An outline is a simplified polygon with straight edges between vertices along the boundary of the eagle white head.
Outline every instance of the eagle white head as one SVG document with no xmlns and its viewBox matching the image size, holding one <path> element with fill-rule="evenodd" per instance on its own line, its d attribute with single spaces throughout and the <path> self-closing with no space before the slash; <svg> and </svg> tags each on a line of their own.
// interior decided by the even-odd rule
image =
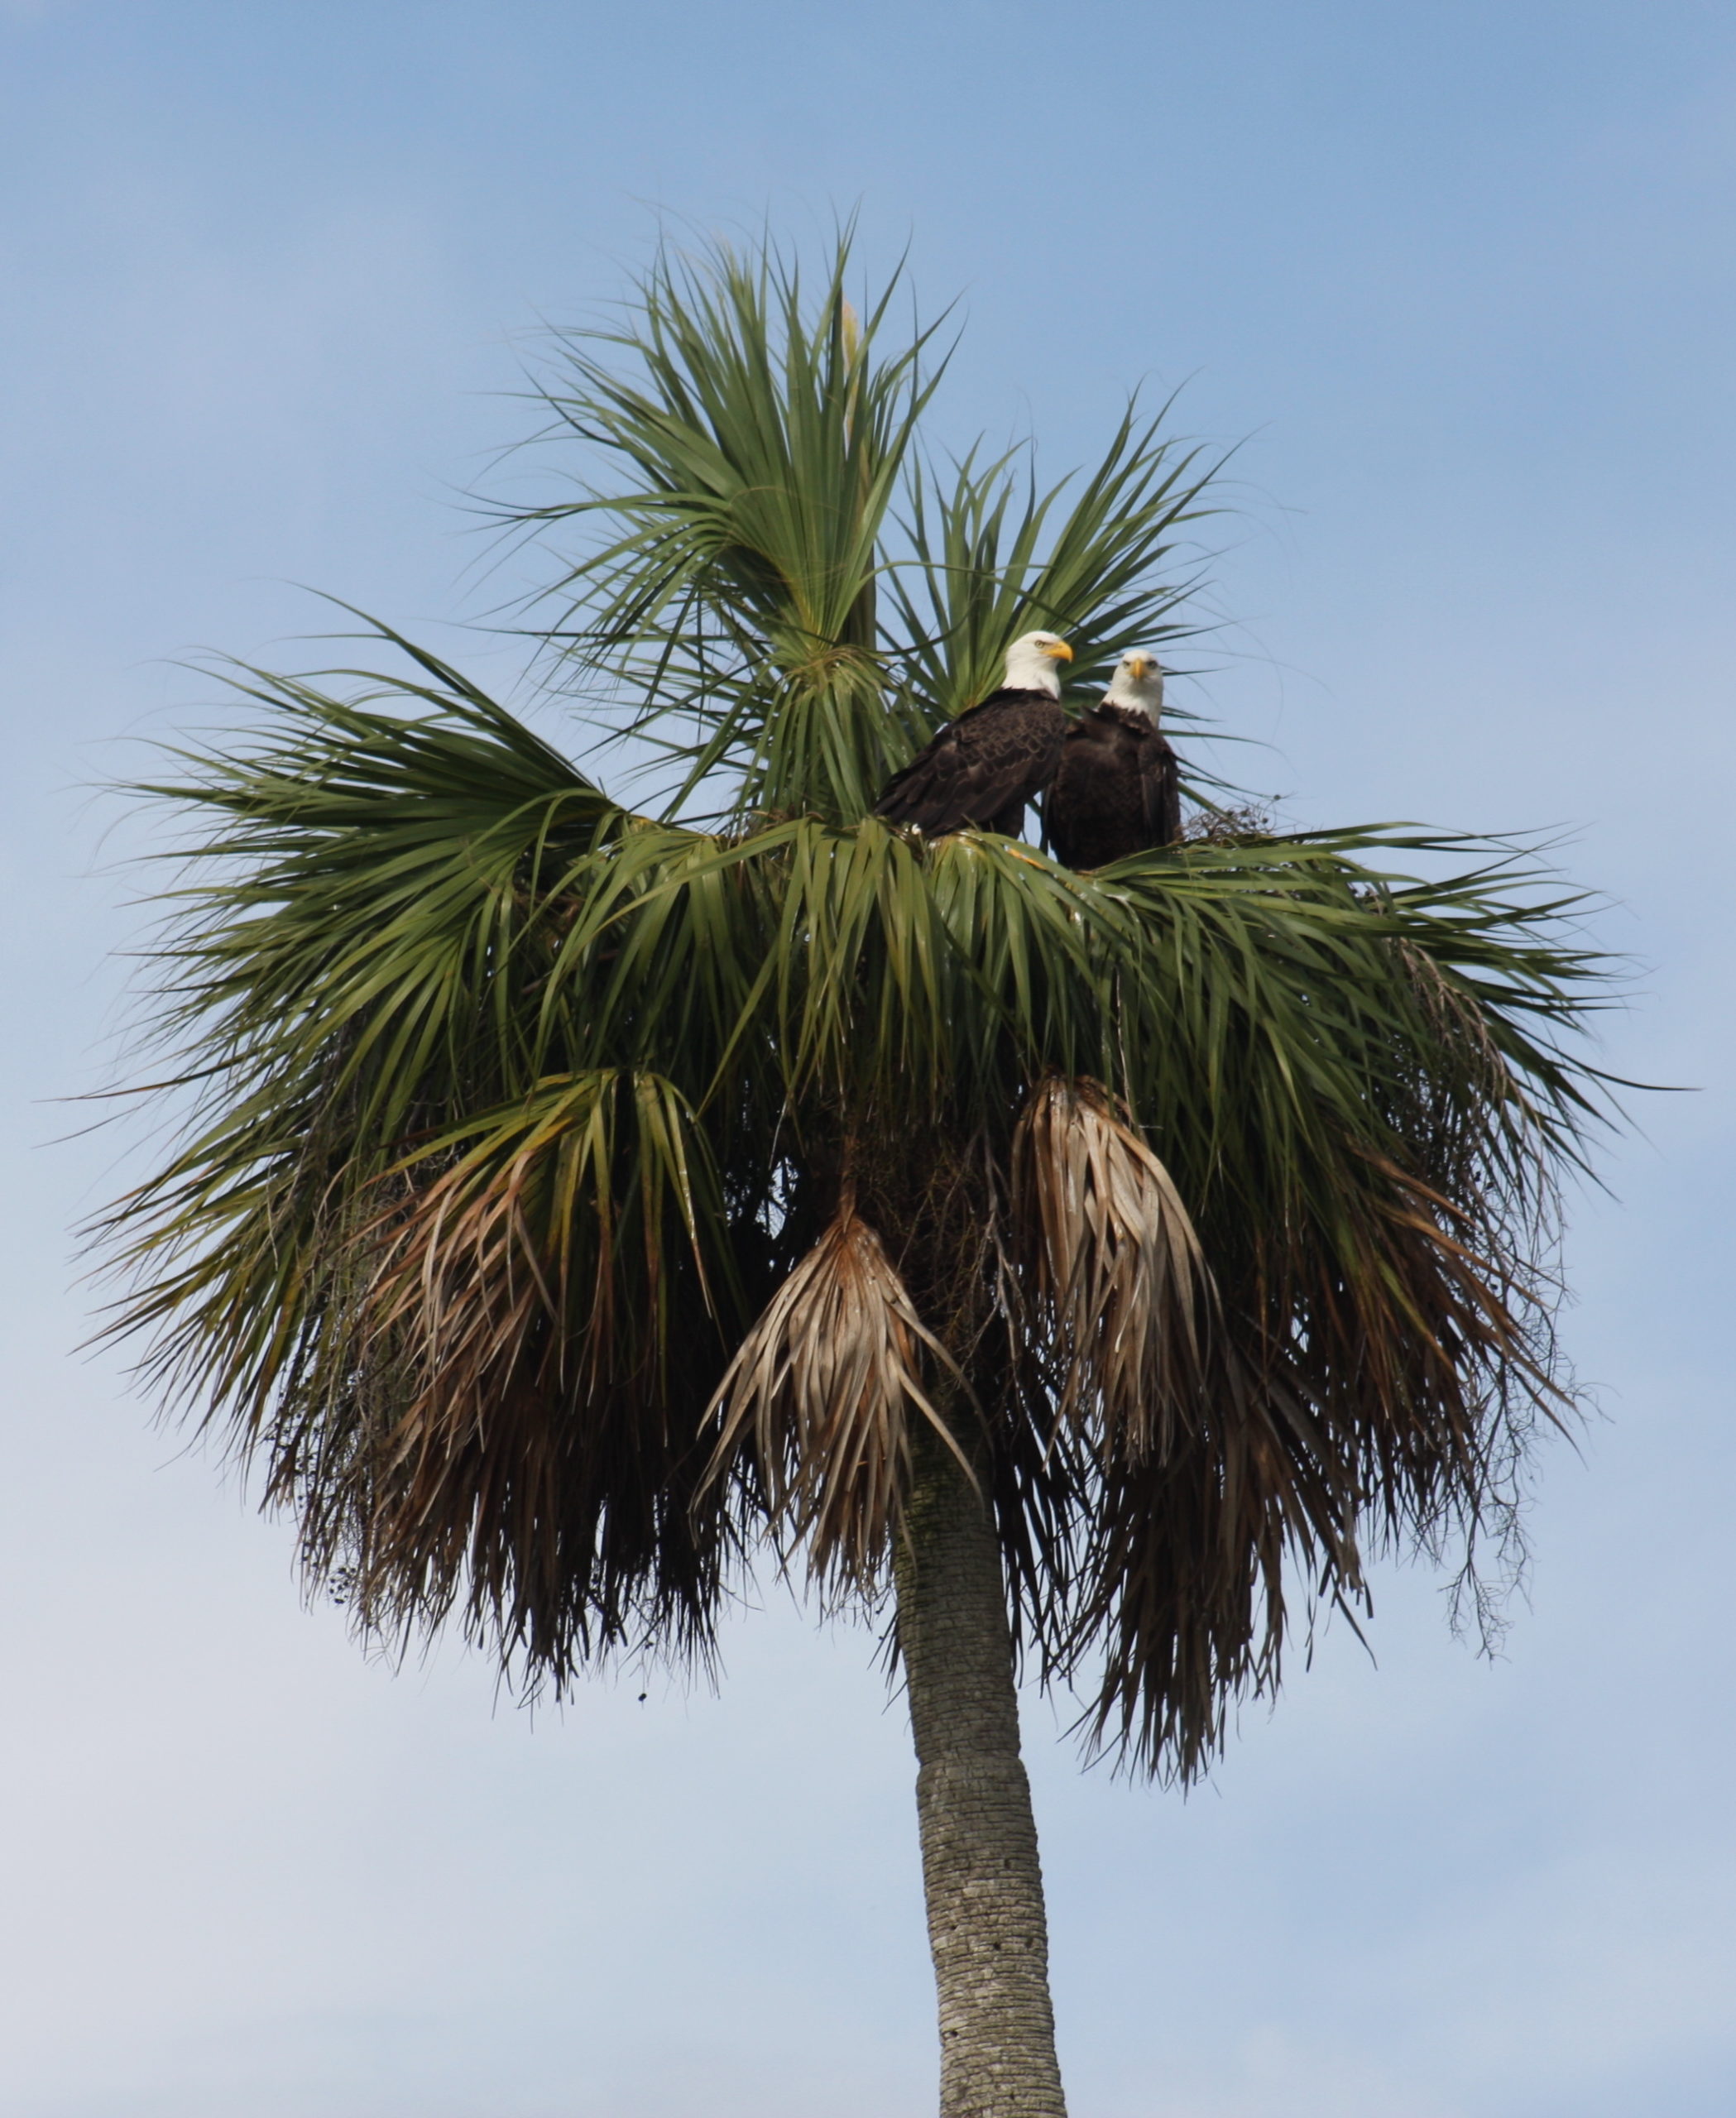
<svg viewBox="0 0 1736 2118">
<path fill-rule="evenodd" d="M 1163 692 L 1163 672 L 1155 655 L 1145 650 L 1133 650 L 1123 656 L 1115 669 L 1105 697 L 1105 702 L 1142 713 L 1155 723 L 1161 713 Z"/>
<path fill-rule="evenodd" d="M 1058 664 L 1073 659 L 1072 650 L 1063 640 L 1048 631 L 1030 632 L 1013 641 L 1006 651 L 1004 683 L 1006 688 L 1042 692 L 1057 700 L 1061 695 Z"/>
</svg>

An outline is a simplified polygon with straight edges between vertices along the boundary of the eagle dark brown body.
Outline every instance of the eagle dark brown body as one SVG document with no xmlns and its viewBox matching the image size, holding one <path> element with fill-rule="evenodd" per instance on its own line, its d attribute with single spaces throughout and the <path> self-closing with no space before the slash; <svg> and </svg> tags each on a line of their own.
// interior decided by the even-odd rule
<svg viewBox="0 0 1736 2118">
<path fill-rule="evenodd" d="M 1067 731 L 1045 804 L 1045 826 L 1051 851 L 1062 864 L 1078 870 L 1095 869 L 1137 851 L 1173 844 L 1181 832 L 1177 760 L 1170 743 L 1144 712 L 1104 702 L 1084 716 Z"/>
<path fill-rule="evenodd" d="M 1019 836 L 1027 803 L 1047 785 L 1060 759 L 1070 721 L 1057 699 L 1041 691 L 1003 688 L 949 724 L 909 764 L 890 779 L 875 805 L 875 813 L 890 823 L 914 826 L 931 836 L 976 827 Z"/>
</svg>

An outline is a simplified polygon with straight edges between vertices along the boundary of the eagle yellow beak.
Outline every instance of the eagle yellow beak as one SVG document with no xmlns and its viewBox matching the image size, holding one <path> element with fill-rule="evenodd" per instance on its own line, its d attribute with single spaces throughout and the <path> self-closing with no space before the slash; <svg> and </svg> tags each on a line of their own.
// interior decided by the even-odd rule
<svg viewBox="0 0 1736 2118">
<path fill-rule="evenodd" d="M 1130 673 L 1135 682 L 1143 681 L 1150 666 L 1149 657 L 1135 654 L 1128 658 Z"/>
<path fill-rule="evenodd" d="M 1073 651 L 1067 643 L 1058 640 L 1053 644 L 1044 647 L 1043 651 L 1049 659 L 1070 663 L 1074 659 Z"/>
</svg>

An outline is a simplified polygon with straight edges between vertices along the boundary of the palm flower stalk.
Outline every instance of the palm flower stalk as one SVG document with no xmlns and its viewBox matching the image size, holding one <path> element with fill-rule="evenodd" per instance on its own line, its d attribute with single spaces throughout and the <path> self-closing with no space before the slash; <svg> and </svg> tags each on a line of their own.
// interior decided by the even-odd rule
<svg viewBox="0 0 1736 2118">
<path fill-rule="evenodd" d="M 1067 635 L 1083 682 L 1186 630 L 1186 540 L 1209 501 L 1209 467 L 1131 410 L 1092 472 L 1044 492 L 1017 460 L 970 456 L 942 475 L 918 451 L 940 359 L 928 335 L 893 331 L 890 288 L 856 313 L 845 299 L 847 242 L 816 287 L 773 252 L 658 261 L 614 333 L 563 340 L 543 402 L 589 480 L 511 520 L 563 554 L 535 635 L 545 674 L 607 736 L 630 732 L 661 760 L 663 797 L 638 810 L 445 663 L 381 627 L 391 672 L 233 673 L 253 732 L 181 760 L 152 790 L 191 820 L 161 944 L 152 1026 L 184 1126 L 171 1153 L 103 1224 L 150 1389 L 214 1429 L 297 1523 L 310 1580 L 339 1584 L 362 1631 L 396 1641 L 455 1621 L 526 1686 L 563 1687 L 615 1653 L 705 1660 L 732 1585 L 761 1554 L 807 1571 L 822 1603 L 890 1611 L 919 1760 L 918 1810 L 941 2015 L 942 2118 L 1053 2118 L 1060 2112 L 1036 1838 L 1019 1746 L 1016 1672 L 1073 1689 L 1090 1743 L 1184 1781 L 1210 1762 L 1235 1703 L 1275 1687 L 1293 1597 L 1362 1603 L 1372 1553 L 1498 1540 L 1511 1521 L 1532 1428 L 1568 1411 L 1551 1329 L 1555 1202 L 1602 1105 L 1575 1042 L 1603 974 L 1529 863 L 1507 848 L 1411 831 L 1216 832 L 1085 875 L 987 832 L 923 841 L 869 814 L 884 777 L 995 678 L 1006 640 L 1036 625 Z"/>
</svg>

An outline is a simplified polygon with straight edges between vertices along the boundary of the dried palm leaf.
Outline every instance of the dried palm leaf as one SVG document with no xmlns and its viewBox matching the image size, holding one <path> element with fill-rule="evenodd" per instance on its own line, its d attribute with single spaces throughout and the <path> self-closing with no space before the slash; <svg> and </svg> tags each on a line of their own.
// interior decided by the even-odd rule
<svg viewBox="0 0 1736 2118">
<path fill-rule="evenodd" d="M 825 1234 L 789 1277 L 741 1344 L 712 1401 L 722 1424 L 706 1481 L 717 1479 L 748 1435 L 774 1511 L 807 1549 L 809 1573 L 870 1588 L 880 1580 L 900 1517 L 911 1462 L 911 1409 L 922 1415 L 970 1471 L 947 1421 L 922 1385 L 920 1349 L 926 1348 L 962 1389 L 965 1381 L 947 1350 L 921 1321 L 878 1236 L 847 1196 Z"/>
<path fill-rule="evenodd" d="M 1206 1359 L 1213 1283 L 1192 1222 L 1167 1169 L 1116 1113 L 1110 1095 L 1096 1082 L 1051 1076 L 1038 1086 L 1021 1117 L 1012 1142 L 1013 1216 L 1022 1249 L 1030 1321 L 1053 1366 L 1057 1416 L 1091 1428 L 1106 1451 L 1138 1459 L 1168 1451 L 1178 1426 L 1194 1423 Z"/>
<path fill-rule="evenodd" d="M 704 1146 L 681 1099 L 659 1078 L 603 1071 L 549 1079 L 521 1104 L 485 1114 L 460 1135 L 427 1143 L 378 1187 L 389 1204 L 349 1239 L 348 1321 L 340 1359 L 307 1373 L 296 1387 L 332 1436 L 316 1465 L 298 1446 L 279 1451 L 272 1485 L 285 1498 L 300 1485 L 307 1550 L 320 1574 L 343 1572 L 357 1621 L 386 1634 L 437 1614 L 467 1591 L 472 1628 L 505 1638 L 561 1680 L 576 1652 L 627 1643 L 642 1627 L 664 1623 L 702 1651 L 724 1544 L 720 1507 L 692 1508 L 703 1417 L 725 1354 L 695 1215 L 712 1210 Z"/>
<path fill-rule="evenodd" d="M 1192 1778 L 1221 1746 L 1230 1701 L 1276 1690 L 1287 1627 L 1286 1575 L 1342 1608 L 1368 1606 L 1365 1555 L 1412 1546 L 1434 1550 L 1451 1530 L 1513 1548 L 1528 1421 L 1559 1420 L 1571 1402 L 1556 1379 L 1535 1290 L 1472 1215 L 1385 1157 L 1352 1147 L 1345 1154 L 1336 1228 L 1315 1234 L 1254 1231 L 1244 1255 L 1219 1254 L 1220 1345 L 1203 1425 L 1166 1454 L 1105 1464 L 1072 1667 L 1101 1649 L 1102 1684 L 1086 1722 L 1094 1740 L 1141 1764 Z M 1480 1233 L 1482 1255 L 1465 1239 Z"/>
</svg>

